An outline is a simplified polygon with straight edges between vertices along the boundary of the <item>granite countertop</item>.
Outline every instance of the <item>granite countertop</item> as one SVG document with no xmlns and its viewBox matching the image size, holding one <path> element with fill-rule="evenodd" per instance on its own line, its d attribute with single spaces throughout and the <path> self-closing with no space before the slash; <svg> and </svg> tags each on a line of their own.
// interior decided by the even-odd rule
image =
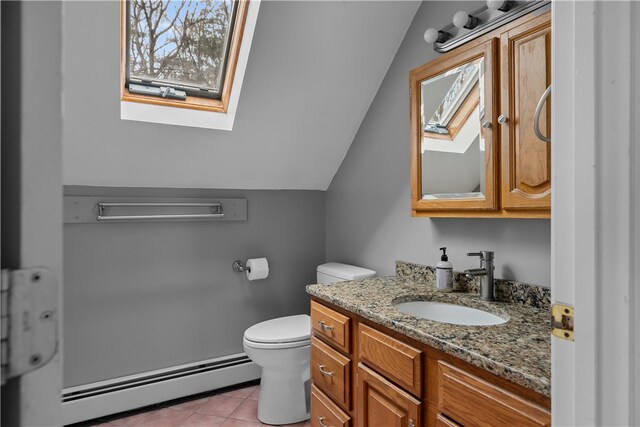
<svg viewBox="0 0 640 427">
<path fill-rule="evenodd" d="M 421 266 L 423 274 L 414 274 L 416 265 L 398 262 L 395 277 L 383 277 L 324 285 L 307 285 L 307 292 L 312 295 L 470 363 L 546 396 L 550 396 L 551 362 L 551 331 L 548 304 L 548 289 L 534 286 L 496 280 L 496 297 L 510 302 L 499 301 L 489 302 L 481 300 L 477 292 L 470 292 L 460 274 L 456 274 L 458 291 L 447 293 L 438 292 L 433 285 L 432 268 Z M 487 311 L 509 320 L 504 324 L 489 326 L 465 326 L 420 319 L 396 310 L 391 303 L 413 300 L 429 300 L 463 305 Z M 413 268 L 414 272 L 406 273 Z"/>
</svg>

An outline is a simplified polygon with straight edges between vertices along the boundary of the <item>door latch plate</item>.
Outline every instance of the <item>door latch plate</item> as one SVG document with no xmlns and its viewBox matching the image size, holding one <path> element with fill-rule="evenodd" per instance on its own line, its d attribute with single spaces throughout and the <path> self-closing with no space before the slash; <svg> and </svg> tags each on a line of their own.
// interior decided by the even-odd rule
<svg viewBox="0 0 640 427">
<path fill-rule="evenodd" d="M 552 314 L 551 320 L 552 326 L 552 334 L 556 337 L 571 341 L 574 341 L 574 308 L 568 305 L 560 304 L 553 304 L 551 308 Z"/>
<path fill-rule="evenodd" d="M 48 363 L 55 354 L 58 346 L 58 312 L 57 307 L 58 297 L 56 277 L 52 270 L 42 267 L 16 270 L 2 270 L 1 299 L 2 308 L 1 319 L 1 383 L 4 384 L 8 379 L 19 376 L 36 369 Z"/>
</svg>

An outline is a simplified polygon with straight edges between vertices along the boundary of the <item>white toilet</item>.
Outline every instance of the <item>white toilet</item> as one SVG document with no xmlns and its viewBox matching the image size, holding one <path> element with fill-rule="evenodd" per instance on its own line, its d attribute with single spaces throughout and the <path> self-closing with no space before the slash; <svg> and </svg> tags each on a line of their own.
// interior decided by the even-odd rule
<svg viewBox="0 0 640 427">
<path fill-rule="evenodd" d="M 256 324 L 246 330 L 243 339 L 244 349 L 249 358 L 262 368 L 261 388 L 258 406 L 258 419 L 265 424 L 290 424 L 310 419 L 310 317 L 304 314 L 273 319 Z M 351 280 L 357 280 L 373 277 L 376 271 L 350 265 L 331 262 L 317 267 L 317 283 L 322 284 Z"/>
</svg>

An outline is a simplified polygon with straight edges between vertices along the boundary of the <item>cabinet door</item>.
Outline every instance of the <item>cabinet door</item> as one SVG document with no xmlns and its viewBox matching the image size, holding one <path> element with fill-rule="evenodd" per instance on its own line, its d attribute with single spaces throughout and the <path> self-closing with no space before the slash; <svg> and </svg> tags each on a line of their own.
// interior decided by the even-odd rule
<svg viewBox="0 0 640 427">
<path fill-rule="evenodd" d="M 356 419 L 360 427 L 417 427 L 421 425 L 420 417 L 421 411 L 421 404 L 419 400 L 391 383 L 383 377 L 360 363 L 358 367 L 358 406 Z"/>
<path fill-rule="evenodd" d="M 498 42 L 496 37 L 482 43 L 454 50 L 410 71 L 411 178 L 413 215 L 451 217 L 493 214 L 499 206 L 499 149 L 495 122 L 498 100 Z"/>
<path fill-rule="evenodd" d="M 534 115 L 539 100 L 551 82 L 551 29 L 550 14 L 545 14 L 501 34 L 501 101 L 500 114 L 506 116 L 507 121 L 501 125 L 502 153 L 502 207 L 506 210 L 549 210 L 551 201 L 551 144 L 538 139 L 534 131 Z M 540 115 L 539 124 L 541 132 L 545 135 L 550 135 L 551 112 L 548 98 Z"/>
</svg>

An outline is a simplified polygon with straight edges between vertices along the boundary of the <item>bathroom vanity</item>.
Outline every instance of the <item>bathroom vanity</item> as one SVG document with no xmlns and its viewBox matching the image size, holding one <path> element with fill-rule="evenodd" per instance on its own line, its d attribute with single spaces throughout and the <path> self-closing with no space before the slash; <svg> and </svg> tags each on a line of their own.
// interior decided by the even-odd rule
<svg viewBox="0 0 640 427">
<path fill-rule="evenodd" d="M 311 346 L 311 426 L 397 426 L 410 427 L 494 425 L 550 426 L 550 328 L 548 320 L 548 290 L 526 284 L 496 282 L 496 302 L 482 301 L 472 283 L 457 275 L 458 292 L 447 294 L 438 293 L 433 286 L 434 277 L 432 268 L 398 262 L 395 277 L 379 278 L 325 285 L 309 285 L 306 290 L 311 294 L 312 341 Z M 493 326 L 468 326 L 433 321 L 403 313 L 393 306 L 406 301 L 436 301 L 479 309 L 507 321 Z"/>
</svg>

